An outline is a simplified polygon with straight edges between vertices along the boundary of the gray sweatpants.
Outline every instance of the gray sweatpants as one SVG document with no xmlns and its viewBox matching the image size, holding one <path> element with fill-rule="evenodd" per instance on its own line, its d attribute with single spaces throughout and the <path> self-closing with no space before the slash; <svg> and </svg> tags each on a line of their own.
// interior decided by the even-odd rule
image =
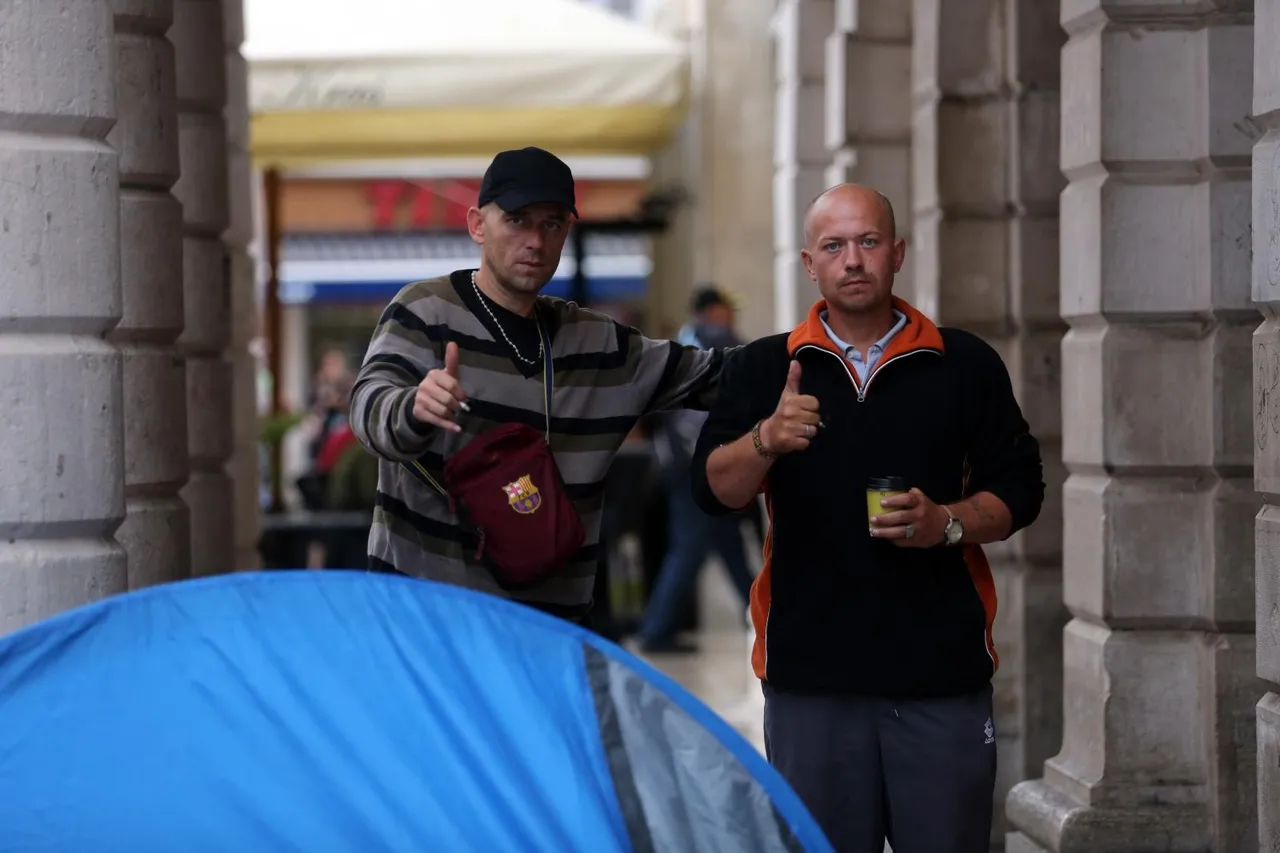
<svg viewBox="0 0 1280 853">
<path fill-rule="evenodd" d="M 976 693 L 940 699 L 896 701 L 864 697 L 782 691 L 765 684 L 764 742 L 769 762 L 785 777 L 826 833 L 838 853 L 882 853 L 886 838 L 895 853 L 987 853 L 990 847 L 996 755 L 990 686 Z"/>
</svg>

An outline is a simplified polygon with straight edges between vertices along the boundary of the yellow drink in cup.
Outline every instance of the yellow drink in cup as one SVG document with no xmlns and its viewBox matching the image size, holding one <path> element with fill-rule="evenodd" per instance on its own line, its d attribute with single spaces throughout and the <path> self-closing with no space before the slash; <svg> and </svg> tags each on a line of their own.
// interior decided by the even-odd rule
<svg viewBox="0 0 1280 853">
<path fill-rule="evenodd" d="M 869 522 L 871 518 L 896 510 L 892 507 L 883 507 L 882 502 L 885 498 L 906 493 L 910 488 L 906 479 L 902 477 L 892 476 L 888 477 L 874 477 L 869 479 L 867 485 L 867 506 Z"/>
</svg>

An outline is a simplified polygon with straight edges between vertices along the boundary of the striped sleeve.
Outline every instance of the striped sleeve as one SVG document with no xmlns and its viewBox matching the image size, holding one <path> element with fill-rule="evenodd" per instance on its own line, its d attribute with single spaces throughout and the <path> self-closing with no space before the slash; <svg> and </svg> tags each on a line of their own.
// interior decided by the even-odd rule
<svg viewBox="0 0 1280 853">
<path fill-rule="evenodd" d="M 427 334 L 432 320 L 421 313 L 431 300 L 413 297 L 418 292 L 416 285 L 410 285 L 399 293 L 383 313 L 374 331 L 365 359 L 353 388 L 351 402 L 351 421 L 355 434 L 370 451 L 393 462 L 409 461 L 423 455 L 436 428 L 417 419 L 411 411 L 417 386 L 430 370 L 440 367 L 443 363 Z"/>
<path fill-rule="evenodd" d="M 673 341 L 660 341 L 643 337 L 636 330 L 631 331 L 640 341 L 632 343 L 639 346 L 642 360 L 651 360 L 661 364 L 661 376 L 645 413 L 683 408 L 709 412 L 718 390 L 725 356 L 735 350 L 707 349 L 681 345 Z"/>
</svg>

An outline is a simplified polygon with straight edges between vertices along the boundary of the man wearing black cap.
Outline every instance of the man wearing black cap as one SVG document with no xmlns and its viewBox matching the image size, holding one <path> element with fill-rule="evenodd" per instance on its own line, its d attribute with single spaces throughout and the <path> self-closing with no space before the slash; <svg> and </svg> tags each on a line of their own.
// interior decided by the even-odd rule
<svg viewBox="0 0 1280 853">
<path fill-rule="evenodd" d="M 499 153 L 484 175 L 477 203 L 467 214 L 468 234 L 482 248 L 479 268 L 405 286 L 380 318 L 352 394 L 351 421 L 360 440 L 380 458 L 378 495 L 369 542 L 370 567 L 474 588 L 509 597 L 569 619 L 581 620 L 591 608 L 605 475 L 615 453 L 636 421 L 649 412 L 684 407 L 706 410 L 718 385 L 723 352 L 650 339 L 606 316 L 539 293 L 556 271 L 576 208 L 573 177 L 568 165 L 547 151 L 533 147 Z M 439 481 L 444 463 L 476 436 L 502 423 L 523 423 L 542 430 L 546 424 L 542 379 L 545 354 L 540 326 L 550 341 L 553 375 L 549 443 L 566 488 L 587 531 L 584 545 L 562 570 L 539 585 L 505 591 L 477 555 L 479 536 L 452 512 L 447 500 L 417 479 L 404 464 L 417 460 Z"/>
<path fill-rule="evenodd" d="M 691 303 L 693 318 L 681 330 L 678 339 L 683 339 L 688 336 L 715 335 L 727 330 L 731 335 L 734 324 L 735 305 L 732 299 L 724 292 L 713 285 L 703 285 L 695 291 Z"/>
</svg>

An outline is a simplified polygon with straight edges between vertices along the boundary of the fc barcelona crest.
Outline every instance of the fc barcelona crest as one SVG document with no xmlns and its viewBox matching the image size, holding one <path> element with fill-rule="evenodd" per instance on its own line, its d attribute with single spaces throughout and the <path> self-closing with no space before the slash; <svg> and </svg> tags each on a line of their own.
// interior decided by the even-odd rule
<svg viewBox="0 0 1280 853">
<path fill-rule="evenodd" d="M 508 484 L 503 487 L 512 509 L 521 514 L 530 514 L 537 511 L 541 503 L 541 497 L 539 491 L 534 485 L 529 475 L 525 475 L 514 482 Z"/>
</svg>

